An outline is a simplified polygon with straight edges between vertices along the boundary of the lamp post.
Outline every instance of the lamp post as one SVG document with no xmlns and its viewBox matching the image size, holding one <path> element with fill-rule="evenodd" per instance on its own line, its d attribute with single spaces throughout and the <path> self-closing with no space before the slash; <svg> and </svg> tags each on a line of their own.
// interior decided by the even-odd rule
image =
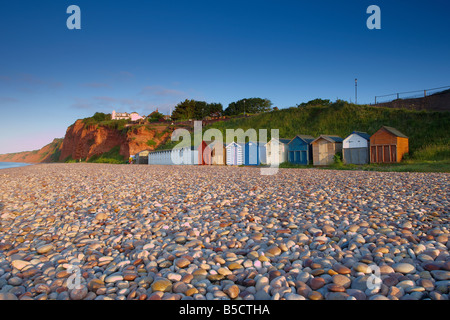
<svg viewBox="0 0 450 320">
<path fill-rule="evenodd" d="M 244 118 L 246 116 L 245 109 L 245 104 L 246 100 L 245 99 L 243 100 L 244 104 Z"/>
<path fill-rule="evenodd" d="M 355 104 L 357 104 L 357 78 L 355 78 Z"/>
</svg>

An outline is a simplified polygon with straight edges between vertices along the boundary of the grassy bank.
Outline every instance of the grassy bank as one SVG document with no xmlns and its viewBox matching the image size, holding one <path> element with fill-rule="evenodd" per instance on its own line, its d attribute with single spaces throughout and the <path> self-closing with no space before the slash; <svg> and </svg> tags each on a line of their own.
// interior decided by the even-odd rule
<svg viewBox="0 0 450 320">
<path fill-rule="evenodd" d="M 357 165 L 353 165 L 337 164 L 327 167 L 331 169 L 344 170 L 357 170 L 370 171 L 393 172 L 450 172 L 450 160 L 440 160 L 436 161 L 428 160 L 407 160 L 400 163 L 388 164 L 377 164 Z"/>
<path fill-rule="evenodd" d="M 388 164 L 370 164 L 360 165 L 337 163 L 329 166 L 315 167 L 312 165 L 300 165 L 285 163 L 280 164 L 279 168 L 286 168 L 301 169 L 316 168 L 324 170 L 356 170 L 369 171 L 392 172 L 450 172 L 450 159 L 445 160 L 438 160 L 434 161 L 430 160 L 406 160 L 400 163 Z"/>
<path fill-rule="evenodd" d="M 355 105 L 342 101 L 338 101 L 329 105 L 306 105 L 302 107 L 296 107 L 269 112 L 252 117 L 219 122 L 209 125 L 204 129 L 214 128 L 219 129 L 225 137 L 226 129 L 264 129 L 268 129 L 268 139 L 270 139 L 270 129 L 279 129 L 279 138 L 292 138 L 299 134 L 307 134 L 316 137 L 322 134 L 340 135 L 343 139 L 354 131 L 363 131 L 371 135 L 384 125 L 396 128 L 409 137 L 410 150 L 409 159 L 416 160 L 422 160 L 437 161 L 450 159 L 450 112 L 417 111 L 413 110 L 386 108 L 363 105 Z"/>
<path fill-rule="evenodd" d="M 122 164 L 127 163 L 126 159 L 119 153 L 120 151 L 120 146 L 116 146 L 109 151 L 102 154 L 92 156 L 91 158 L 87 159 L 88 164 L 89 163 L 103 163 L 118 164 Z M 66 163 L 76 163 L 80 161 L 80 159 L 76 160 L 69 156 L 63 161 Z M 86 158 L 82 158 L 80 162 L 86 162 Z"/>
</svg>

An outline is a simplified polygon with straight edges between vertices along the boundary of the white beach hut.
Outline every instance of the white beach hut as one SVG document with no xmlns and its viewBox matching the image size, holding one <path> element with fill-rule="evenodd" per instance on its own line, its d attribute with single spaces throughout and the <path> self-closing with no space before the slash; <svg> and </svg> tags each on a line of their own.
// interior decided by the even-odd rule
<svg viewBox="0 0 450 320">
<path fill-rule="evenodd" d="M 244 152 L 243 154 L 244 149 L 244 145 L 234 142 L 232 142 L 226 146 L 226 164 L 229 165 L 242 165 L 244 162 Z"/>
<path fill-rule="evenodd" d="M 280 164 L 288 161 L 288 155 L 289 147 L 288 145 L 291 140 L 289 139 L 277 139 L 273 138 L 265 145 L 266 149 L 266 160 L 268 165 L 271 165 L 274 161 L 278 161 L 278 164 Z M 278 143 L 278 155 L 272 152 L 276 152 L 274 147 L 273 147 L 276 142 Z"/>
<path fill-rule="evenodd" d="M 369 161 L 370 141 L 370 137 L 367 133 L 355 131 L 343 140 L 343 159 L 344 163 L 349 164 L 367 164 Z"/>
</svg>

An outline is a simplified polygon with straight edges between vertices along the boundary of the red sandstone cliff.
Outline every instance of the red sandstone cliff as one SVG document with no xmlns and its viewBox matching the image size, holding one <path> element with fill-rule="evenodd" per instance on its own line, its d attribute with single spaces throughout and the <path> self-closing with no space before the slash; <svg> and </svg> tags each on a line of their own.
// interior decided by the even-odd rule
<svg viewBox="0 0 450 320">
<path fill-rule="evenodd" d="M 172 131 L 164 124 L 151 125 L 151 124 L 131 126 L 125 130 L 118 130 L 104 126 L 85 126 L 82 120 L 78 120 L 68 128 L 64 139 L 55 139 L 53 142 L 39 150 L 16 153 L 12 154 L 0 155 L 0 162 L 16 162 L 35 163 L 64 161 L 71 158 L 75 160 L 82 159 L 87 160 L 93 156 L 108 152 L 115 147 L 120 146 L 120 154 L 126 159 L 130 156 L 144 150 L 153 150 L 170 138 Z"/>
<path fill-rule="evenodd" d="M 148 125 L 131 126 L 125 133 L 115 129 L 103 126 L 85 126 L 82 120 L 77 120 L 73 125 L 68 128 L 63 142 L 61 148 L 61 154 L 59 160 L 63 161 L 70 157 L 75 160 L 80 159 L 88 159 L 95 155 L 98 155 L 109 151 L 116 146 L 120 146 L 120 154 L 126 159 L 131 155 L 133 155 L 143 150 L 153 150 L 172 134 L 165 125 L 152 126 Z M 147 144 L 148 141 L 153 141 L 152 145 Z"/>
<path fill-rule="evenodd" d="M 40 149 L 41 150 L 29 151 L 0 155 L 0 162 L 12 162 L 35 163 L 42 163 L 55 162 L 59 160 L 60 152 L 63 139 L 54 139 L 54 141 Z"/>
</svg>

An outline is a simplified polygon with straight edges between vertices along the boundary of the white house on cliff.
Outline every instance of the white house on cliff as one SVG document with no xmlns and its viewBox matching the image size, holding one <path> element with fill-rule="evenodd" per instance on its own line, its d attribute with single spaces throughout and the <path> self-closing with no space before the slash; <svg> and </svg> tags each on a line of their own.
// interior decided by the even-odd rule
<svg viewBox="0 0 450 320">
<path fill-rule="evenodd" d="M 144 118 L 137 113 L 138 112 L 126 113 L 127 112 L 121 113 L 116 113 L 115 110 L 113 110 L 111 118 L 113 120 L 117 120 L 128 119 L 132 121 L 136 121 Z"/>
</svg>

